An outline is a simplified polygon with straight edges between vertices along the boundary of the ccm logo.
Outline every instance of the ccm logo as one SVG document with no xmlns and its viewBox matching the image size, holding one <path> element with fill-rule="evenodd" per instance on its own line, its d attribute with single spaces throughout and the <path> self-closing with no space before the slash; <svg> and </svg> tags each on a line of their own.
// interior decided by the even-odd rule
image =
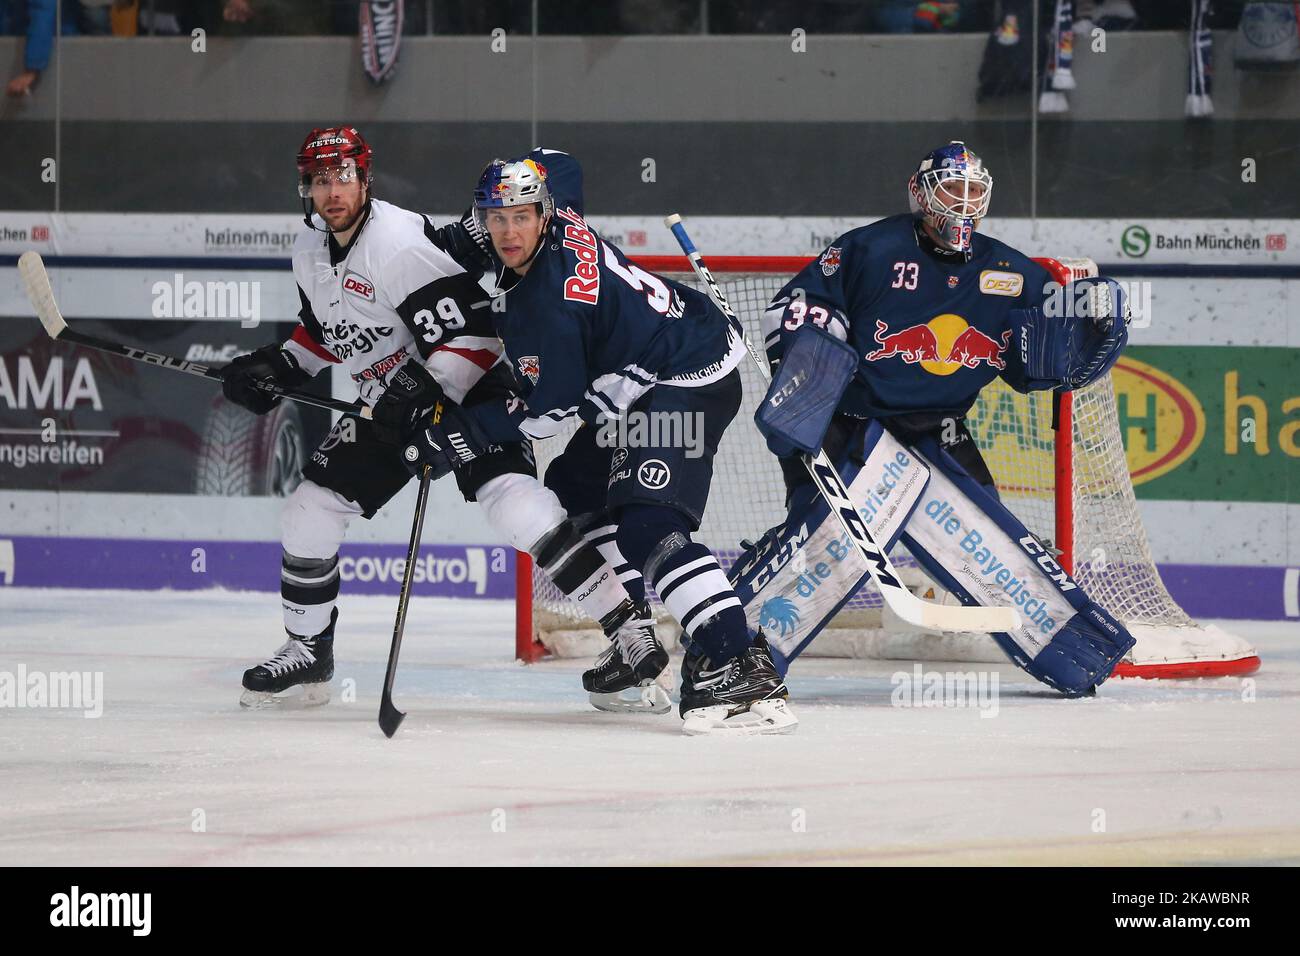
<svg viewBox="0 0 1300 956">
<path fill-rule="evenodd" d="M 1022 274 L 988 270 L 983 270 L 980 275 L 979 286 L 981 293 L 995 295 L 1014 297 L 1021 294 L 1024 284 L 1024 280 Z"/>
<path fill-rule="evenodd" d="M 343 283 L 343 289 L 370 301 L 374 301 L 374 287 L 371 283 L 352 273 L 350 273 L 345 276 Z"/>
<path fill-rule="evenodd" d="M 1035 560 L 1050 579 L 1054 581 L 1062 592 L 1078 589 L 1076 585 L 1064 570 L 1032 535 L 1026 534 L 1018 542 L 1028 555 Z"/>
</svg>

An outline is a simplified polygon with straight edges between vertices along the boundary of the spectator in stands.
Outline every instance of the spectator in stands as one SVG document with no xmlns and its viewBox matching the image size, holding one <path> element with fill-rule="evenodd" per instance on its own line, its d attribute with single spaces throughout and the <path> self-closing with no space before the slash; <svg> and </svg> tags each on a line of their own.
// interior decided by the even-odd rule
<svg viewBox="0 0 1300 956">
<path fill-rule="evenodd" d="M 222 33 L 233 35 L 318 35 L 330 33 L 332 29 L 331 4 L 315 0 L 224 0 L 222 7 Z"/>
<path fill-rule="evenodd" d="M 0 35 L 25 35 L 23 69 L 7 83 L 6 92 L 10 97 L 30 95 L 41 74 L 48 66 L 53 52 L 58 14 L 58 0 L 0 0 Z M 108 12 L 105 3 L 92 3 L 90 9 L 77 0 L 63 0 L 62 12 L 61 35 L 108 33 Z"/>
</svg>

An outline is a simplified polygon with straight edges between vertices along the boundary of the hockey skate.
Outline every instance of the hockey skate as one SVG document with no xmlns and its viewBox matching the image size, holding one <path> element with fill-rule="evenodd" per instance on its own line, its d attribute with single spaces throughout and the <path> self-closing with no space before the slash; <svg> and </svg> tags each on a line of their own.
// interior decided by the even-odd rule
<svg viewBox="0 0 1300 956">
<path fill-rule="evenodd" d="M 599 656 L 594 667 L 583 673 L 582 681 L 592 704 L 598 710 L 613 712 L 663 714 L 672 709 L 667 687 L 660 681 L 666 677 L 668 653 L 655 634 L 654 618 L 645 602 L 630 609 L 630 613 L 618 627 L 607 649 Z"/>
<path fill-rule="evenodd" d="M 688 735 L 772 734 L 793 732 L 798 722 L 786 703 L 787 688 L 773 664 L 766 640 L 760 631 L 754 637 L 751 646 L 735 659 L 717 668 L 702 654 L 692 654 L 689 647 L 683 662 L 680 712 L 683 719 L 683 732 Z"/>
<path fill-rule="evenodd" d="M 275 706 L 304 707 L 324 705 L 330 698 L 330 683 L 334 671 L 333 636 L 337 612 L 337 608 L 332 613 L 329 626 L 318 635 L 305 637 L 288 633 L 288 640 L 273 656 L 263 663 L 245 671 L 240 705 L 245 708 L 260 709 Z M 302 687 L 299 694 L 287 693 L 296 687 Z"/>
</svg>

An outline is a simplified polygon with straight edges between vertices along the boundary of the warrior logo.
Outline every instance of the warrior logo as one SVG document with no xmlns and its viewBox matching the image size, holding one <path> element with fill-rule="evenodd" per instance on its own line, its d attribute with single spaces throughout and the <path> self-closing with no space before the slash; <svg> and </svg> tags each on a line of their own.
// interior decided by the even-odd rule
<svg viewBox="0 0 1300 956">
<path fill-rule="evenodd" d="M 833 275 L 838 269 L 841 263 L 841 248 L 832 246 L 825 251 L 820 258 L 819 263 L 824 276 L 829 277 Z"/>
<path fill-rule="evenodd" d="M 640 484 L 650 490 L 659 490 L 668 485 L 671 479 L 671 473 L 666 463 L 659 459 L 650 459 L 643 463 L 639 468 L 637 477 Z"/>
<path fill-rule="evenodd" d="M 540 366 L 539 357 L 535 355 L 524 356 L 519 358 L 518 363 L 520 373 L 525 377 L 534 385 L 538 384 L 540 373 Z"/>
<path fill-rule="evenodd" d="M 759 622 L 760 628 L 769 631 L 776 630 L 778 639 L 783 639 L 799 625 L 800 615 L 795 605 L 789 598 L 777 596 L 765 601 L 760 609 Z"/>
</svg>

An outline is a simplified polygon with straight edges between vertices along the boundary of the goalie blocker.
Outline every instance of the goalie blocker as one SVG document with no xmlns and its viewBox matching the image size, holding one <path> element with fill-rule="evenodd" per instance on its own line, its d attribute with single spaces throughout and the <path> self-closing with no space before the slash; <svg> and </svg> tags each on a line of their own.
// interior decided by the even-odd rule
<svg viewBox="0 0 1300 956">
<path fill-rule="evenodd" d="M 875 420 L 862 420 L 853 431 L 837 467 L 872 534 L 888 549 L 901 540 L 927 573 L 967 605 L 1015 607 L 1022 619 L 1019 630 L 992 635 L 1003 652 L 1030 675 L 1068 696 L 1086 695 L 1106 679 L 1135 641 L 1126 630 L 1088 597 L 1025 526 L 929 436 L 906 444 Z M 806 483 L 793 491 L 786 521 L 770 531 L 737 561 L 730 574 L 751 626 L 762 626 L 782 669 L 800 654 L 868 577 L 823 499 Z"/>
</svg>

